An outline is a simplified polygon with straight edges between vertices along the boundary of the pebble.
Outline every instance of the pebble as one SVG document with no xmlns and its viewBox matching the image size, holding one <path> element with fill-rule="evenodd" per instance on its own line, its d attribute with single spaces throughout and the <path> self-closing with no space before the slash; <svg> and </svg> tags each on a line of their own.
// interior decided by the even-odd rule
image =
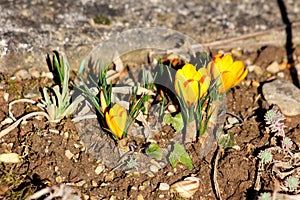
<svg viewBox="0 0 300 200">
<path fill-rule="evenodd" d="M 257 89 L 260 85 L 261 84 L 257 81 L 253 80 L 252 82 L 252 86 L 255 87 L 257 87 Z"/>
<path fill-rule="evenodd" d="M 116 196 L 112 195 L 109 199 L 110 200 L 116 200 L 117 199 Z"/>
<path fill-rule="evenodd" d="M 159 190 L 164 191 L 168 191 L 170 189 L 170 185 L 166 183 L 160 183 L 159 186 Z"/>
<path fill-rule="evenodd" d="M 259 76 L 263 75 L 264 72 L 260 66 L 255 66 L 253 70 L 254 73 Z"/>
<path fill-rule="evenodd" d="M 168 172 L 167 175 L 169 177 L 174 175 L 174 173 L 172 172 Z"/>
<path fill-rule="evenodd" d="M 104 171 L 105 167 L 103 164 L 100 164 L 96 167 L 95 172 L 97 175 L 98 175 Z"/>
<path fill-rule="evenodd" d="M 45 77 L 51 79 L 55 78 L 54 77 L 53 73 L 51 72 L 42 72 L 41 77 Z"/>
<path fill-rule="evenodd" d="M 115 173 L 113 172 L 111 172 L 107 175 L 106 175 L 104 179 L 105 179 L 105 182 L 109 182 L 113 180 L 115 176 Z"/>
<path fill-rule="evenodd" d="M 184 198 L 191 198 L 198 189 L 199 187 L 199 178 L 193 177 L 188 177 L 181 181 L 177 182 L 172 185 L 171 188 L 171 192 L 179 193 L 178 194 L 178 195 Z"/>
<path fill-rule="evenodd" d="M 81 187 L 87 182 L 85 180 L 81 180 L 81 181 L 75 183 L 75 186 L 80 187 Z"/>
<path fill-rule="evenodd" d="M 63 182 L 63 178 L 61 176 L 57 176 L 55 179 L 58 184 L 62 183 Z"/>
<path fill-rule="evenodd" d="M 2 153 L 4 154 L 0 154 L 0 162 L 7 163 L 17 163 L 21 162 L 19 155 L 15 153 Z"/>
<path fill-rule="evenodd" d="M 7 102 L 9 99 L 9 93 L 6 93 L 6 91 L 3 95 L 4 100 Z"/>
<path fill-rule="evenodd" d="M 69 133 L 67 132 L 63 132 L 63 137 L 66 141 L 69 137 Z"/>
<path fill-rule="evenodd" d="M 144 200 L 144 198 L 142 194 L 140 194 L 137 196 L 137 200 Z"/>
<path fill-rule="evenodd" d="M 39 78 L 40 77 L 40 73 L 37 69 L 36 67 L 31 67 L 33 68 L 28 69 L 28 71 L 32 78 Z"/>
<path fill-rule="evenodd" d="M 91 184 L 93 187 L 98 187 L 98 183 L 94 180 L 93 181 L 92 179 Z"/>
<path fill-rule="evenodd" d="M 173 113 L 177 111 L 176 107 L 175 106 L 171 104 L 171 105 L 168 106 L 168 111 L 171 113 Z"/>
<path fill-rule="evenodd" d="M 32 98 L 41 97 L 42 96 L 40 92 L 38 90 L 28 89 L 29 90 L 24 90 L 23 94 L 24 98 Z"/>
<path fill-rule="evenodd" d="M 22 69 L 18 71 L 17 71 L 14 75 L 18 81 L 24 80 L 27 79 L 31 79 L 31 75 L 30 74 L 27 70 L 23 69 Z"/>
<path fill-rule="evenodd" d="M 285 74 L 284 76 L 284 72 L 278 72 L 277 75 L 278 77 L 283 78 L 284 78 Z"/>
<path fill-rule="evenodd" d="M 150 166 L 150 171 L 154 173 L 156 173 L 160 170 L 159 169 L 157 166 L 153 165 Z"/>
<path fill-rule="evenodd" d="M 275 74 L 279 72 L 280 71 L 280 67 L 278 62 L 276 61 L 272 62 L 266 69 L 267 71 L 273 74 Z"/>
<path fill-rule="evenodd" d="M 238 58 L 242 56 L 242 49 L 240 48 L 234 48 L 236 49 L 232 49 L 231 52 L 233 56 Z"/>
<path fill-rule="evenodd" d="M 288 68 L 289 65 L 288 62 L 283 62 L 279 64 L 279 69 L 282 70 L 286 70 L 284 69 Z"/>
<path fill-rule="evenodd" d="M 65 155 L 69 160 L 73 158 L 74 154 L 69 150 L 66 150 L 65 153 Z"/>
<path fill-rule="evenodd" d="M 14 121 L 10 118 L 9 117 L 5 118 L 2 122 L 1 120 L 1 124 L 2 126 L 8 124 L 10 124 Z"/>
<path fill-rule="evenodd" d="M 256 66 L 257 65 L 248 65 L 247 68 L 249 72 L 253 72 Z"/>
<path fill-rule="evenodd" d="M 291 83 L 283 80 L 275 80 L 275 81 L 268 83 L 264 84 L 262 88 L 262 91 L 265 99 L 266 99 L 269 104 L 277 104 L 283 114 L 287 116 L 295 116 L 300 114 L 300 89 L 299 89 Z"/>
</svg>

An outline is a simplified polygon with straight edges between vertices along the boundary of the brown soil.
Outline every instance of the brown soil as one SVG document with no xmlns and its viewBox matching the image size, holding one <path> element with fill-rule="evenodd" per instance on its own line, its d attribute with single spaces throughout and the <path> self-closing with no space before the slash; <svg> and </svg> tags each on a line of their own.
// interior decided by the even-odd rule
<svg viewBox="0 0 300 200">
<path fill-rule="evenodd" d="M 90 196 L 91 199 L 109 199 L 114 196 L 118 199 L 136 199 L 140 193 L 145 199 L 180 199 L 166 191 L 162 191 L 158 189 L 160 183 L 164 182 L 170 185 L 190 175 L 200 178 L 200 186 L 198 191 L 194 194 L 193 199 L 215 199 L 212 175 L 212 171 L 217 153 L 217 145 L 203 160 L 193 156 L 194 169 L 190 170 L 180 165 L 174 169 L 170 165 L 161 170 L 152 178 L 144 174 L 126 174 L 116 171 L 111 172 L 108 167 L 98 175 L 94 172 L 98 164 L 93 157 L 84 151 L 74 124 L 68 118 L 57 125 L 47 123 L 45 119 L 30 119 L 1 139 L 0 154 L 8 151 L 15 152 L 23 156 L 22 162 L 18 164 L 6 164 L 0 163 L 0 199 L 23 199 L 27 196 L 49 185 L 57 185 L 61 183 L 70 183 L 84 194 Z M 255 199 L 259 193 L 254 190 L 255 179 L 257 172 L 257 156 L 260 150 L 267 147 L 270 137 L 265 127 L 263 117 L 268 107 L 261 94 L 261 86 L 271 77 L 266 73 L 260 76 L 251 72 L 243 83 L 228 93 L 226 103 L 228 112 L 236 114 L 243 119 L 242 123 L 230 129 L 234 134 L 235 147 L 224 151 L 219 159 L 217 167 L 217 180 L 219 184 L 222 199 Z M 1 84 L 6 85 L 0 92 L 0 122 L 8 116 L 8 106 L 3 97 L 3 92 L 9 92 L 9 101 L 21 97 L 24 88 L 33 87 L 42 87 L 51 81 L 39 80 L 34 80 L 10 83 L 9 78 L 3 74 Z M 252 63 L 261 67 L 264 72 L 267 65 L 274 61 L 281 63 L 286 56 L 285 48 L 265 47 L 253 52 L 245 50 L 239 59 L 245 60 L 250 59 Z M 287 126 L 286 133 L 295 143 L 298 149 L 300 144 L 299 129 L 300 116 L 287 118 L 285 122 Z M 24 103 L 13 109 L 16 118 L 28 112 L 32 111 L 31 107 Z M 274 189 L 274 182 L 268 177 L 264 177 L 261 191 L 269 191 Z M 65 150 L 69 150 L 74 154 L 74 158 L 68 160 L 65 154 Z M 283 70 L 285 79 L 291 80 L 288 68 Z M 296 48 L 295 54 L 300 58 L 300 50 Z M 52 133 L 52 129 L 58 130 L 60 133 Z M 7 192 L 2 192 L 2 188 L 7 188 Z"/>
</svg>

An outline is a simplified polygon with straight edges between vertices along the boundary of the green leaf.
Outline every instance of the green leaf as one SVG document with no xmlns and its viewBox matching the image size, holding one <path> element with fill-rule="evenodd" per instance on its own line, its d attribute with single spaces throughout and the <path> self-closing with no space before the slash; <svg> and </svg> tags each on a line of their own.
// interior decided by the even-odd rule
<svg viewBox="0 0 300 200">
<path fill-rule="evenodd" d="M 189 155 L 186 151 L 183 145 L 178 144 L 174 144 L 174 149 L 171 153 L 170 152 L 169 161 L 173 168 L 174 167 L 180 162 L 184 165 L 191 169 L 193 168 L 193 165 L 192 160 Z"/>
<path fill-rule="evenodd" d="M 234 145 L 234 135 L 232 131 L 230 131 L 226 134 L 222 133 L 219 138 L 218 143 L 221 147 L 225 149 L 230 148 Z"/>
<path fill-rule="evenodd" d="M 166 113 L 168 114 L 165 114 L 163 118 L 163 122 L 169 125 L 171 125 L 175 128 L 176 132 L 177 132 L 181 131 L 184 127 L 184 124 L 183 119 L 181 113 L 176 114 L 173 118 L 170 113 Z"/>
<path fill-rule="evenodd" d="M 148 146 L 150 147 L 146 150 L 146 154 L 149 156 L 158 160 L 161 160 L 162 158 L 162 150 L 157 144 L 153 143 L 152 143 Z"/>
<path fill-rule="evenodd" d="M 163 118 L 163 122 L 169 125 L 171 125 L 172 121 L 173 121 L 172 117 L 170 113 L 166 113 Z"/>
</svg>

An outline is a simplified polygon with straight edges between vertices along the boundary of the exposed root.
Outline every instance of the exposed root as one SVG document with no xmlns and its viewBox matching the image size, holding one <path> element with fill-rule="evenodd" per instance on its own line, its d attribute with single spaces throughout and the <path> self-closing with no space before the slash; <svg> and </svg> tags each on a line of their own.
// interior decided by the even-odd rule
<svg viewBox="0 0 300 200">
<path fill-rule="evenodd" d="M 214 161 L 212 174 L 213 178 L 213 186 L 215 194 L 217 200 L 222 200 L 221 194 L 219 186 L 217 179 L 217 170 L 218 162 L 220 158 L 220 156 L 223 151 L 223 149 L 219 146 L 218 145 L 216 152 L 217 150 L 216 155 Z"/>
</svg>

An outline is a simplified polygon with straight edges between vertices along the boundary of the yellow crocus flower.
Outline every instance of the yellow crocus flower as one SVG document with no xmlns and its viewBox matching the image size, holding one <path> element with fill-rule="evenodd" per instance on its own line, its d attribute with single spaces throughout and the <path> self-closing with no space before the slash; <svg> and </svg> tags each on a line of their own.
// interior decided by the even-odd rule
<svg viewBox="0 0 300 200">
<path fill-rule="evenodd" d="M 120 139 L 122 138 L 124 132 L 126 127 L 127 117 L 127 113 L 125 108 L 119 104 L 115 104 L 109 111 L 110 112 L 106 112 L 105 116 L 106 120 L 106 122 L 110 130 Z"/>
<path fill-rule="evenodd" d="M 215 80 L 220 74 L 222 83 L 219 89 L 220 92 L 222 93 L 233 87 L 238 85 L 247 75 L 249 70 L 244 68 L 244 64 L 243 62 L 238 60 L 233 62 L 232 56 L 229 54 L 223 55 L 225 54 L 217 54 L 217 55 L 213 57 L 212 61 L 208 64 L 208 69 L 211 74 Z"/>
<path fill-rule="evenodd" d="M 180 97 L 183 98 L 186 103 L 186 104 L 189 108 L 192 104 L 196 104 L 198 100 L 198 97 L 202 99 L 203 96 L 207 91 L 209 87 L 210 82 L 210 78 L 208 75 L 207 69 L 205 68 L 201 68 L 197 71 L 195 67 L 191 64 L 185 64 L 182 69 L 180 69 L 176 72 L 175 79 L 175 90 L 179 96 Z M 181 97 L 181 92 L 183 96 L 184 97 Z M 200 90 L 200 95 L 199 92 L 199 88 Z"/>
</svg>

